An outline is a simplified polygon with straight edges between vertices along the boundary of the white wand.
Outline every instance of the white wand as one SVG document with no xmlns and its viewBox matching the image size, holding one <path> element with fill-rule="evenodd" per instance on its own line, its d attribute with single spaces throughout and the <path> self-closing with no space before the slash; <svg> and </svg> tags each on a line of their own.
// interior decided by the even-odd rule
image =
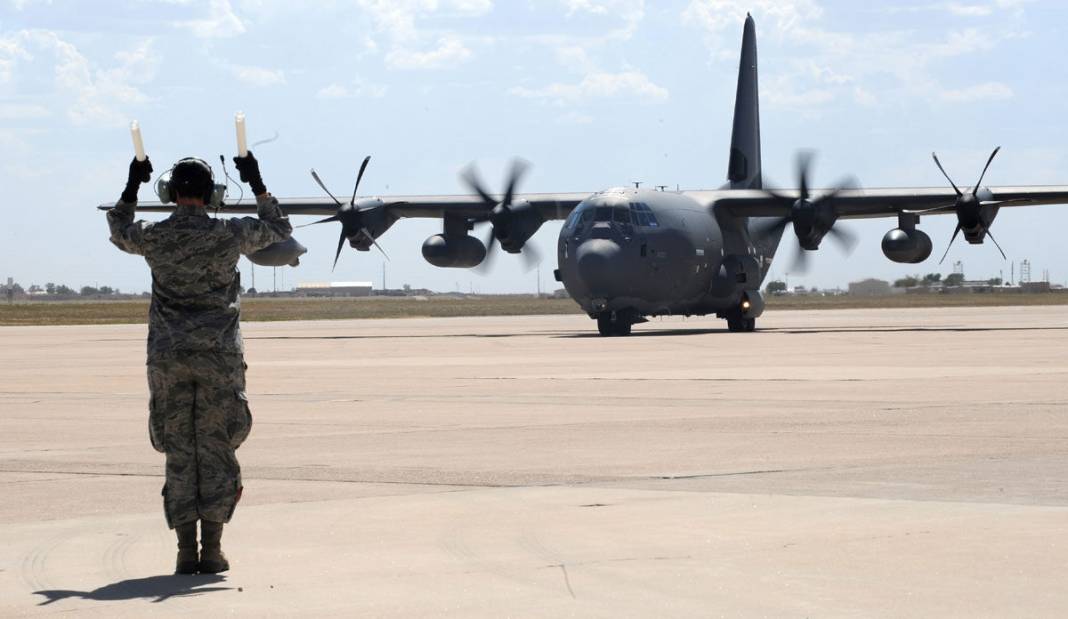
<svg viewBox="0 0 1068 619">
<path fill-rule="evenodd" d="M 238 112 L 235 116 L 235 124 L 237 141 L 238 153 L 239 157 L 245 157 L 248 155 L 248 151 L 246 135 L 246 129 L 245 116 L 243 112 Z"/>
<path fill-rule="evenodd" d="M 131 136 L 135 152 L 135 157 L 137 161 L 142 162 L 146 160 L 146 156 L 143 144 L 142 137 L 138 121 L 131 121 L 130 128 Z"/>
</svg>

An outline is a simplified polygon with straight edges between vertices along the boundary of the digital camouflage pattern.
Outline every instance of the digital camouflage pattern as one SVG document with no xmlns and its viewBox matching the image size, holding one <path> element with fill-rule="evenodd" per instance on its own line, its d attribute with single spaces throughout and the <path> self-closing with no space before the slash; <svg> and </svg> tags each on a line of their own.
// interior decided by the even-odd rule
<svg viewBox="0 0 1068 619">
<path fill-rule="evenodd" d="M 210 351 L 241 354 L 243 350 L 239 324 L 240 306 L 240 277 L 236 266 L 241 255 L 252 253 L 290 237 L 292 227 L 272 196 L 265 194 L 257 199 L 259 218 L 211 218 L 204 209 L 178 205 L 170 218 L 157 222 L 134 221 L 135 203 L 118 202 L 107 214 L 113 243 L 123 251 L 144 256 L 152 271 L 152 295 L 149 316 L 148 359 L 153 360 L 190 351 Z"/>
<path fill-rule="evenodd" d="M 245 366 L 241 355 L 209 352 L 191 352 L 182 355 L 149 361 L 148 378 L 151 394 L 149 424 L 151 442 L 155 449 L 166 454 L 166 483 L 163 490 L 164 506 L 168 524 L 172 528 L 201 519 L 217 522 L 229 522 L 242 490 L 240 470 L 235 451 L 249 435 L 252 423 L 245 390 Z"/>
<path fill-rule="evenodd" d="M 240 469 L 234 450 L 247 438 L 252 423 L 245 390 L 245 368 L 240 330 L 240 281 L 237 264 L 240 257 L 289 238 L 292 228 L 273 197 L 267 194 L 257 197 L 258 218 L 215 219 L 203 209 L 179 205 L 168 219 L 153 223 L 134 221 L 136 204 L 121 201 L 107 213 L 112 242 L 124 251 L 144 256 L 152 271 L 152 297 L 149 316 L 148 379 L 151 394 L 149 424 L 152 447 L 166 454 L 166 481 L 163 492 L 166 518 L 171 529 L 200 519 L 228 523 L 242 491 Z"/>
</svg>

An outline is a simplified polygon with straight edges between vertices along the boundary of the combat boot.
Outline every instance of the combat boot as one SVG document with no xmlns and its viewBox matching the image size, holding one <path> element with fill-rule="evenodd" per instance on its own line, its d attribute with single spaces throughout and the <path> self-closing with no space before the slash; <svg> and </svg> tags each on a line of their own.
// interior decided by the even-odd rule
<svg viewBox="0 0 1068 619">
<path fill-rule="evenodd" d="M 178 540 L 178 549 L 175 572 L 177 574 L 196 574 L 198 567 L 197 536 L 196 521 L 175 527 L 175 529 Z"/>
<path fill-rule="evenodd" d="M 212 574 L 226 571 L 230 568 L 227 559 L 221 548 L 221 538 L 224 525 L 221 523 L 201 520 L 201 552 L 199 566 L 199 572 L 203 574 Z"/>
</svg>

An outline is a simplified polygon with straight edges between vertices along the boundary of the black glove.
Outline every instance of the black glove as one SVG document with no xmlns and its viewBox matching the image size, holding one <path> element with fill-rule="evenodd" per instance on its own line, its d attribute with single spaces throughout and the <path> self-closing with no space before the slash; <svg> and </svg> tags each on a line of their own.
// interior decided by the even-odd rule
<svg viewBox="0 0 1068 619">
<path fill-rule="evenodd" d="M 259 195 L 263 194 L 267 191 L 260 174 L 258 162 L 250 150 L 245 157 L 235 156 L 233 159 L 235 166 L 239 172 L 241 181 L 246 182 L 250 185 L 254 195 Z"/>
<path fill-rule="evenodd" d="M 129 203 L 136 202 L 138 191 L 140 184 L 150 182 L 153 169 L 151 162 L 147 157 L 144 161 L 140 161 L 135 158 L 130 163 L 127 183 L 121 195 L 121 201 Z"/>
</svg>

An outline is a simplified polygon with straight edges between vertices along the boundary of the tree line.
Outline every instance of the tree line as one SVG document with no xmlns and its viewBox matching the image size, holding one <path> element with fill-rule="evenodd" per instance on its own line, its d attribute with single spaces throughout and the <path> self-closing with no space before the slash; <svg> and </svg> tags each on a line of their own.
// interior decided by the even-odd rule
<svg viewBox="0 0 1068 619">
<path fill-rule="evenodd" d="M 106 285 L 98 287 L 90 286 L 84 286 L 77 290 L 66 285 L 49 282 L 43 285 L 33 284 L 26 288 L 16 282 L 9 287 L 5 284 L 0 284 L 0 290 L 6 289 L 7 296 L 38 296 L 42 295 L 49 296 L 108 296 L 121 294 L 120 290 Z"/>
</svg>

